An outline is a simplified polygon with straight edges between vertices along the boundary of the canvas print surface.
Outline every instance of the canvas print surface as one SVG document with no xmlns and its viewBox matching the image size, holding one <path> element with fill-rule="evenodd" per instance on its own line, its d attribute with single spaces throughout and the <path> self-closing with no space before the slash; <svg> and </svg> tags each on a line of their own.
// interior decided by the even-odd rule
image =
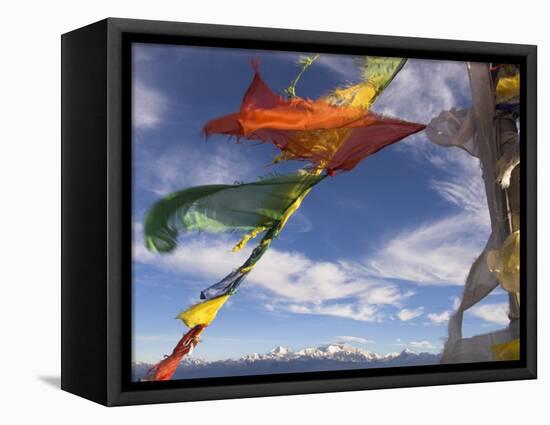
<svg viewBox="0 0 550 425">
<path fill-rule="evenodd" d="M 132 380 L 153 381 L 512 360 L 519 358 L 519 67 L 513 64 L 462 62 L 389 57 L 354 56 L 136 43 L 132 44 Z"/>
</svg>

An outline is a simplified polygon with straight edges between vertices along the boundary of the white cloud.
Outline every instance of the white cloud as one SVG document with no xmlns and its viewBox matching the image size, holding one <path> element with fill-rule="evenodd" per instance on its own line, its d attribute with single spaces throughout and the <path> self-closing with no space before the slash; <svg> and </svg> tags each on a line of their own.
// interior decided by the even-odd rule
<svg viewBox="0 0 550 425">
<path fill-rule="evenodd" d="M 451 148 L 447 149 L 429 145 L 420 159 L 426 165 L 426 161 L 444 172 L 444 178 L 438 180 L 432 179 L 430 186 L 441 199 L 450 204 L 456 209 L 455 213 L 418 224 L 414 227 L 402 230 L 382 244 L 375 253 L 370 255 L 363 260 L 363 267 L 374 277 L 406 280 L 421 285 L 463 285 L 472 263 L 482 250 L 490 231 L 490 222 L 484 187 L 478 160 L 460 150 Z"/>
<path fill-rule="evenodd" d="M 280 304 L 279 308 L 295 314 L 322 315 L 342 317 L 359 321 L 373 322 L 382 320 L 382 316 L 376 306 L 360 304 L 361 303 L 328 304 L 322 303 L 317 305 L 308 303 L 292 304 Z"/>
<path fill-rule="evenodd" d="M 340 341 L 350 342 L 364 344 L 372 344 L 376 342 L 374 341 L 366 338 L 354 336 L 337 336 L 336 339 Z"/>
<path fill-rule="evenodd" d="M 457 311 L 461 303 L 461 298 L 456 296 L 453 296 L 449 298 L 452 302 L 452 311 Z"/>
<path fill-rule="evenodd" d="M 374 105 L 373 110 L 388 115 L 422 123 L 426 123 L 441 111 L 448 109 L 459 104 L 462 94 L 469 94 L 469 84 L 465 62 L 427 60 L 409 59 L 404 67 L 388 87 L 380 96 Z"/>
<path fill-rule="evenodd" d="M 429 313 L 427 316 L 431 323 L 433 324 L 440 325 L 446 323 L 450 320 L 451 315 L 451 311 L 444 311 L 440 313 Z"/>
<path fill-rule="evenodd" d="M 253 168 L 250 162 L 240 149 L 230 148 L 226 143 L 215 143 L 207 158 L 198 151 L 181 147 L 174 148 L 159 155 L 154 155 L 149 152 L 148 148 L 142 147 L 136 164 L 140 171 L 137 177 L 137 183 L 140 188 L 162 196 L 173 191 L 192 186 L 211 184 L 233 184 L 237 181 L 249 180 L 253 174 Z M 303 225 L 307 229 L 307 217 L 301 221 Z"/>
<path fill-rule="evenodd" d="M 430 186 L 442 199 L 456 208 L 456 213 L 427 221 L 393 235 L 373 254 L 364 259 L 363 266 L 374 277 L 405 280 L 422 285 L 463 285 L 473 260 L 479 255 L 489 234 L 490 224 L 486 202 L 484 185 L 478 160 L 459 149 L 439 147 L 429 142 L 422 133 L 409 138 L 395 147 L 417 162 L 434 167 L 444 174 L 444 178 L 432 179 Z M 442 111 L 469 101 L 469 83 L 464 62 L 409 60 L 403 69 L 378 99 L 374 109 L 379 112 L 405 119 L 426 123 Z"/>
<path fill-rule="evenodd" d="M 397 286 L 389 285 L 382 285 L 371 288 L 367 293 L 360 295 L 367 303 L 372 304 L 378 304 L 382 305 L 384 304 L 398 306 L 400 305 L 402 300 L 406 298 L 411 297 L 415 293 L 412 291 L 407 291 L 401 292 Z M 346 263 L 341 263 L 345 266 Z"/>
<path fill-rule="evenodd" d="M 433 145 L 434 151 L 430 151 L 429 147 L 425 152 L 429 161 L 441 171 L 445 173 L 446 177 L 444 180 L 438 180 L 432 179 L 430 183 L 431 188 L 446 201 L 458 208 L 466 215 L 476 222 L 476 226 L 482 228 L 489 229 L 490 225 L 490 219 L 486 199 L 485 184 L 482 175 L 482 170 L 479 160 L 471 156 L 467 153 L 457 148 L 441 148 Z"/>
<path fill-rule="evenodd" d="M 411 341 L 408 345 L 412 346 L 410 347 L 425 349 L 433 349 L 437 348 L 435 345 L 430 342 L 426 340 L 421 340 L 423 341 Z"/>
<path fill-rule="evenodd" d="M 509 311 L 509 307 L 507 303 L 500 303 L 496 304 L 492 304 L 478 305 L 471 308 L 467 310 L 467 314 L 471 314 L 476 317 L 488 322 L 500 325 L 507 325 L 509 322 L 508 313 Z"/>
<path fill-rule="evenodd" d="M 403 309 L 399 311 L 397 315 L 400 320 L 403 321 L 408 321 L 418 317 L 422 315 L 423 313 L 423 309 L 424 308 L 421 307 L 414 309 Z"/>
<path fill-rule="evenodd" d="M 393 344 L 394 346 L 411 348 L 415 351 L 421 350 L 436 351 L 440 351 L 442 348 L 442 346 L 438 344 L 435 344 L 427 340 L 404 342 L 401 338 L 397 338 Z"/>
<path fill-rule="evenodd" d="M 375 252 L 364 259 L 361 265 L 366 273 L 378 278 L 406 280 L 420 285 L 463 285 L 472 263 L 482 250 L 490 231 L 490 223 L 483 181 L 479 161 L 460 149 L 440 147 L 429 142 L 422 133 L 398 143 L 395 147 L 420 165 L 433 167 L 445 176 L 430 181 L 430 186 L 441 199 L 456 208 L 456 213 L 451 214 L 416 224 L 389 237 Z M 469 93 L 469 84 L 466 67 L 463 62 L 414 60 L 409 60 L 403 69 L 376 102 L 374 110 L 386 114 L 409 120 L 426 123 L 442 111 L 468 101 Z"/>
<path fill-rule="evenodd" d="M 426 223 L 411 231 L 403 232 L 385 244 L 377 254 L 367 259 L 367 268 L 374 276 L 406 280 L 422 285 L 463 285 L 467 274 L 472 263 L 479 254 L 481 246 L 475 235 L 464 235 L 479 228 L 473 227 L 475 223 L 470 217 L 462 215 L 456 215 L 450 217 Z"/>
<path fill-rule="evenodd" d="M 133 103 L 132 108 L 133 115 L 132 120 L 133 125 L 137 128 L 152 128 L 157 126 L 162 120 L 162 116 L 167 107 L 167 100 L 163 94 L 139 81 L 135 80 L 133 83 L 133 88 L 132 99 Z"/>
<path fill-rule="evenodd" d="M 272 248 L 264 256 L 260 267 L 255 268 L 249 275 L 245 284 L 261 299 L 265 300 L 266 308 L 272 311 L 283 311 L 300 314 L 311 314 L 337 316 L 362 321 L 380 321 L 384 315 L 382 308 L 386 306 L 398 307 L 411 293 L 402 291 L 394 284 L 358 274 L 355 268 L 348 268 L 345 262 L 313 261 L 301 253 L 282 251 Z M 227 274 L 245 259 L 246 252 L 233 253 L 229 251 L 232 241 L 215 238 L 189 238 L 177 248 L 174 253 L 162 256 L 150 253 L 139 243 L 134 248 L 134 260 L 163 268 L 201 277 L 214 283 Z"/>
</svg>

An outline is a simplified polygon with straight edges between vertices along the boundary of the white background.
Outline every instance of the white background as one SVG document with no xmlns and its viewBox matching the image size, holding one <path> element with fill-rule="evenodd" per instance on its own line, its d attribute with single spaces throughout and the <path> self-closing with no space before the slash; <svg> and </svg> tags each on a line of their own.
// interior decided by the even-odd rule
<svg viewBox="0 0 550 425">
<path fill-rule="evenodd" d="M 550 97 L 547 89 L 550 65 L 548 55 L 549 21 L 541 1 L 385 1 L 286 1 L 208 1 L 109 1 L 99 0 L 66 2 L 36 1 L 3 2 L 1 7 L 0 176 L 0 289 L 1 358 L 0 419 L 3 423 L 121 423 L 251 423 L 258 424 L 283 423 L 370 423 L 452 424 L 459 423 L 548 423 L 548 366 L 549 340 L 546 327 L 549 315 L 548 280 L 549 224 L 542 219 L 549 216 L 548 192 L 550 171 L 547 127 Z M 539 379 L 535 381 L 499 383 L 208 402 L 108 409 L 59 390 L 60 354 L 60 34 L 109 16 L 332 31 L 539 44 L 539 301 Z"/>
</svg>

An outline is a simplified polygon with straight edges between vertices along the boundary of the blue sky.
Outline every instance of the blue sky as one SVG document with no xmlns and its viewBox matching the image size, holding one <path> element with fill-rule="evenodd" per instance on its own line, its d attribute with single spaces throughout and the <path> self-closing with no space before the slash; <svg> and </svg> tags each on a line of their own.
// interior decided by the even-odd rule
<svg viewBox="0 0 550 425">
<path fill-rule="evenodd" d="M 474 258 L 480 253 L 489 235 L 489 221 L 479 163 L 460 149 L 435 146 L 421 132 L 368 158 L 351 171 L 326 179 L 315 187 L 268 252 L 208 328 L 194 355 L 212 360 L 238 357 L 255 352 L 264 353 L 280 345 L 296 349 L 343 341 L 382 354 L 407 348 L 419 351 L 440 352 L 445 337 L 447 321 L 461 295 L 465 277 Z M 273 171 L 282 173 L 298 169 L 300 162 L 269 166 L 277 152 L 270 144 L 258 145 L 215 136 L 206 141 L 200 132 L 206 121 L 237 110 L 252 77 L 251 59 L 261 58 L 261 75 L 272 89 L 281 93 L 297 74 L 299 53 L 291 53 L 146 44 L 133 45 L 133 218 L 134 232 L 133 265 L 133 361 L 155 362 L 170 352 L 186 328 L 175 316 L 197 300 L 200 290 L 218 281 L 240 264 L 254 244 L 240 253 L 229 252 L 238 235 L 184 235 L 177 251 L 168 255 L 150 254 L 143 245 L 142 222 L 147 209 L 162 196 L 179 189 L 204 184 L 252 181 Z M 468 79 L 464 63 L 411 59 L 374 105 L 375 111 L 426 124 L 443 110 L 470 107 Z M 298 96 L 316 98 L 333 87 L 358 80 L 354 57 L 324 54 L 302 79 L 297 88 Z M 465 315 L 464 336 L 488 332 L 506 326 L 507 296 L 499 289 Z"/>
</svg>

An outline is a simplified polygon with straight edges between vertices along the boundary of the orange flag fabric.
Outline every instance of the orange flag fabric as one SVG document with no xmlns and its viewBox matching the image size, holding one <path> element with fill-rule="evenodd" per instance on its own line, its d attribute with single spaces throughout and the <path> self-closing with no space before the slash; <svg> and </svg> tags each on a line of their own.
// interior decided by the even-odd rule
<svg viewBox="0 0 550 425">
<path fill-rule="evenodd" d="M 281 159 L 290 159 L 308 161 L 317 167 L 324 168 L 331 174 L 337 171 L 347 171 L 353 169 L 361 160 L 387 146 L 424 129 L 424 125 L 386 117 L 358 107 L 334 105 L 324 98 L 314 100 L 297 97 L 286 99 L 274 93 L 260 77 L 257 62 L 254 66 L 254 79 L 245 94 L 239 111 L 210 121 L 204 126 L 204 132 L 207 137 L 212 134 L 224 134 L 250 140 L 270 141 L 282 151 Z"/>
<path fill-rule="evenodd" d="M 206 326 L 207 325 L 197 325 L 186 333 L 180 340 L 174 349 L 172 353 L 150 369 L 147 374 L 146 380 L 153 381 L 163 381 L 170 380 L 176 371 L 183 357 L 191 351 L 199 342 L 199 338 Z"/>
</svg>

